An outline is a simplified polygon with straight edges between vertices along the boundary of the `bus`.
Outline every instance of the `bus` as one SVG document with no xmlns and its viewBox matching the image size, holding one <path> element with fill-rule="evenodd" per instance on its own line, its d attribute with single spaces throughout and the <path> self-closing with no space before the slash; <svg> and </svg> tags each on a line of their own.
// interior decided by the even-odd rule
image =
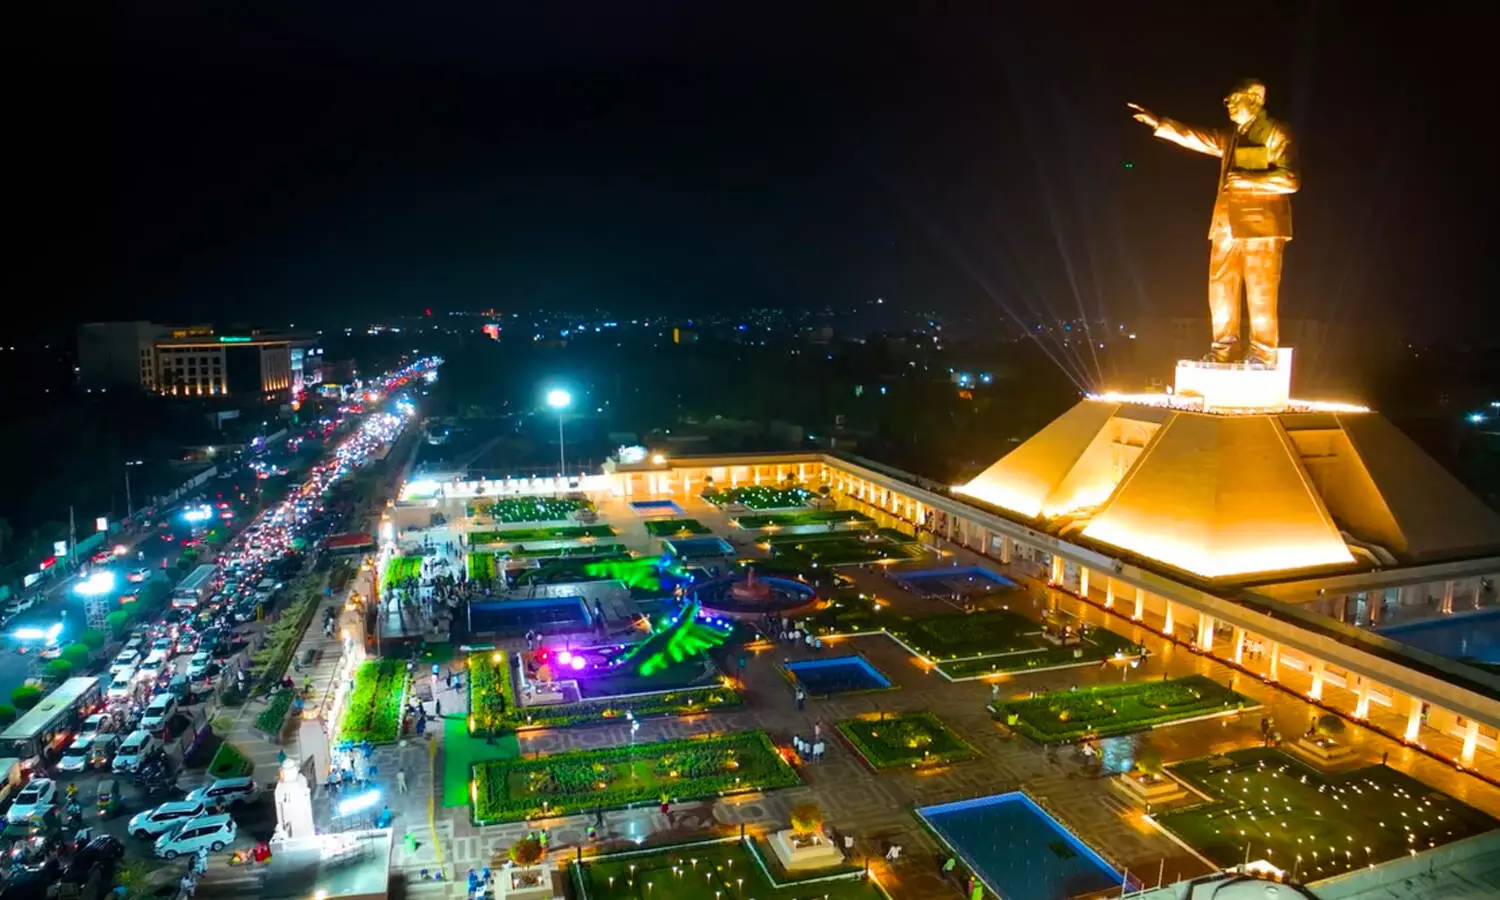
<svg viewBox="0 0 1500 900">
<path fill-rule="evenodd" d="M 0 733 L 0 757 L 18 759 L 28 766 L 34 766 L 47 754 L 60 753 L 67 745 L 77 727 L 100 702 L 101 690 L 98 677 L 75 677 L 69 679 L 49 694 L 36 706 Z"/>
<path fill-rule="evenodd" d="M 213 565 L 200 565 L 180 582 L 173 593 L 172 606 L 182 608 L 194 608 L 212 593 L 217 567 Z"/>
</svg>

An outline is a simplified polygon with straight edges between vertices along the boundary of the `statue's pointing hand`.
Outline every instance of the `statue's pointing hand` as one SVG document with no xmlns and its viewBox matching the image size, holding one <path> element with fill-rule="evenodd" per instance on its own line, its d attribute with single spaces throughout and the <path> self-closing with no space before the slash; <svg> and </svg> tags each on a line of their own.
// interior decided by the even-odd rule
<svg viewBox="0 0 1500 900">
<path fill-rule="evenodd" d="M 1160 120 L 1156 115 L 1143 107 L 1133 103 L 1127 103 L 1127 107 L 1133 111 L 1133 117 L 1136 121 L 1154 129 L 1159 126 Z"/>
</svg>

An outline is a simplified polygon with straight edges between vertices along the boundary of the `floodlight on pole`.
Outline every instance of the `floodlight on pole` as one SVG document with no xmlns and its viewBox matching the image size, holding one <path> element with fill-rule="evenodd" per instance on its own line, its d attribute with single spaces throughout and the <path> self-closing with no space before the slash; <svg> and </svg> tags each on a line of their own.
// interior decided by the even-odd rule
<svg viewBox="0 0 1500 900">
<path fill-rule="evenodd" d="M 559 437 L 559 479 L 565 479 L 566 466 L 565 459 L 564 410 L 570 405 L 572 398 L 568 391 L 560 389 L 553 389 L 548 392 L 546 399 L 547 404 L 558 411 Z"/>
</svg>

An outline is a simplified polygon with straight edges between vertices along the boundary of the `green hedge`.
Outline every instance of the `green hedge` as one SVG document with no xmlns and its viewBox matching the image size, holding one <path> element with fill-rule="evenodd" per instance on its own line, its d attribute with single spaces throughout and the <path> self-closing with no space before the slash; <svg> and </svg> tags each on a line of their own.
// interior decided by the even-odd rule
<svg viewBox="0 0 1500 900">
<path fill-rule="evenodd" d="M 477 498 L 468 505 L 469 515 L 488 515 L 503 523 L 540 522 L 562 520 L 581 510 L 594 510 L 594 504 L 584 499 L 535 496 L 510 497 L 489 501 Z"/>
<path fill-rule="evenodd" d="M 817 495 L 801 486 L 781 487 L 773 487 L 758 485 L 752 485 L 724 490 L 709 489 L 702 492 L 701 496 L 706 502 L 719 506 L 737 504 L 757 510 L 800 507 L 815 499 Z"/>
<path fill-rule="evenodd" d="M 420 556 L 394 556 L 387 561 L 382 581 L 382 585 L 404 586 L 409 579 L 420 579 L 423 558 Z"/>
<path fill-rule="evenodd" d="M 491 531 L 478 531 L 469 533 L 468 540 L 470 546 L 527 542 L 577 540 L 588 538 L 612 538 L 617 533 L 609 525 L 592 525 L 590 526 L 562 526 L 551 528 L 542 527 Z"/>
<path fill-rule="evenodd" d="M 1040 743 L 1064 742 L 1130 733 L 1157 725 L 1250 705 L 1254 702 L 1203 676 L 1194 675 L 1179 679 L 1145 682 L 1046 694 L 1029 699 L 1012 700 L 998 704 L 995 711 L 1010 727 Z"/>
<path fill-rule="evenodd" d="M 874 525 L 874 518 L 854 510 L 802 510 L 785 513 L 746 515 L 737 517 L 734 521 L 741 529 L 752 530 L 761 529 L 773 526 L 780 527 L 788 527 L 814 525 L 843 524 Z"/>
<path fill-rule="evenodd" d="M 405 694 L 407 675 L 405 663 L 394 659 L 366 660 L 356 671 L 354 688 L 350 695 L 338 732 L 338 741 L 368 741 L 375 744 L 394 742 L 399 736 L 403 712 L 402 705 Z"/>
<path fill-rule="evenodd" d="M 666 519 L 646 520 L 644 524 L 647 531 L 651 536 L 665 538 L 685 533 L 696 535 L 711 534 L 711 529 L 694 519 L 688 518 L 680 519 Z"/>
<path fill-rule="evenodd" d="M 798 785 L 802 780 L 762 731 L 750 731 L 699 739 L 676 740 L 547 755 L 527 759 L 493 760 L 474 764 L 476 786 L 474 816 L 479 825 L 587 812 L 599 807 L 612 809 L 644 803 L 657 804 L 664 795 L 675 803 L 753 790 L 767 790 Z"/>
<path fill-rule="evenodd" d="M 836 727 L 872 768 L 879 769 L 926 766 L 972 759 L 978 755 L 975 749 L 952 732 L 933 714 L 924 710 L 877 718 L 862 718 L 838 722 Z"/>
<path fill-rule="evenodd" d="M 273 695 L 268 705 L 257 717 L 255 721 L 255 728 L 275 738 L 279 736 L 295 698 L 295 691 L 282 689 Z"/>
</svg>

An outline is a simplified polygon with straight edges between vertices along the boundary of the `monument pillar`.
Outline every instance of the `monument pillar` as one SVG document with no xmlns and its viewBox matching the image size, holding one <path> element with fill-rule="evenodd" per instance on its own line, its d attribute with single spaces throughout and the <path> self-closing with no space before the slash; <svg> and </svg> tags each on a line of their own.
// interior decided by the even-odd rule
<svg viewBox="0 0 1500 900">
<path fill-rule="evenodd" d="M 1142 588 L 1138 586 L 1135 590 L 1135 598 L 1134 609 L 1132 618 L 1136 621 L 1141 621 L 1143 617 L 1146 591 Z"/>
<path fill-rule="evenodd" d="M 1268 668 L 1268 680 L 1275 683 L 1278 679 L 1279 649 L 1279 644 L 1273 641 L 1270 644 Z"/>
<path fill-rule="evenodd" d="M 1199 617 L 1196 642 L 1201 649 L 1211 650 L 1214 642 L 1214 619 L 1205 613 L 1200 613 Z"/>
<path fill-rule="evenodd" d="M 1079 584 L 1078 592 L 1080 597 L 1087 599 L 1089 594 L 1090 572 L 1087 566 L 1080 565 Z"/>
<path fill-rule="evenodd" d="M 1240 626 L 1234 626 L 1233 631 L 1233 661 L 1237 664 L 1242 664 L 1245 639 L 1244 629 Z"/>
<path fill-rule="evenodd" d="M 1013 539 L 1008 536 L 1002 536 L 1001 543 L 1001 556 L 1000 561 L 1004 564 L 1010 564 L 1012 559 L 1013 551 Z"/>
<path fill-rule="evenodd" d="M 1308 695 L 1313 700 L 1322 700 L 1324 676 L 1326 665 L 1323 660 L 1319 659 L 1313 662 L 1312 669 L 1312 680 Z"/>
<path fill-rule="evenodd" d="M 1408 696 L 1410 706 L 1406 728 L 1403 737 L 1406 742 L 1411 743 L 1417 742 L 1420 734 L 1423 700 L 1414 696 Z"/>
<path fill-rule="evenodd" d="M 1452 613 L 1454 600 L 1456 590 L 1456 581 L 1449 580 L 1444 583 L 1444 589 L 1442 603 L 1440 611 L 1444 613 Z"/>
<path fill-rule="evenodd" d="M 1356 706 L 1353 714 L 1356 719 L 1365 719 L 1368 717 L 1370 698 L 1370 689 L 1368 680 L 1361 678 L 1356 692 L 1357 696 Z"/>
<path fill-rule="evenodd" d="M 1163 630 L 1168 637 L 1172 637 L 1175 631 L 1174 612 L 1172 603 L 1168 598 L 1165 602 L 1165 616 Z"/>
<path fill-rule="evenodd" d="M 1477 748 L 1478 728 L 1478 720 L 1469 719 L 1465 727 L 1465 733 L 1460 763 L 1468 768 L 1473 765 Z"/>
<path fill-rule="evenodd" d="M 1062 557 L 1054 552 L 1051 558 L 1051 569 L 1050 573 L 1049 584 L 1053 586 L 1061 586 L 1064 580 L 1065 568 L 1065 563 Z"/>
<path fill-rule="evenodd" d="M 1105 594 L 1104 609 L 1112 609 L 1114 604 L 1115 594 L 1114 586 L 1112 578 L 1106 577 L 1105 582 Z"/>
</svg>

